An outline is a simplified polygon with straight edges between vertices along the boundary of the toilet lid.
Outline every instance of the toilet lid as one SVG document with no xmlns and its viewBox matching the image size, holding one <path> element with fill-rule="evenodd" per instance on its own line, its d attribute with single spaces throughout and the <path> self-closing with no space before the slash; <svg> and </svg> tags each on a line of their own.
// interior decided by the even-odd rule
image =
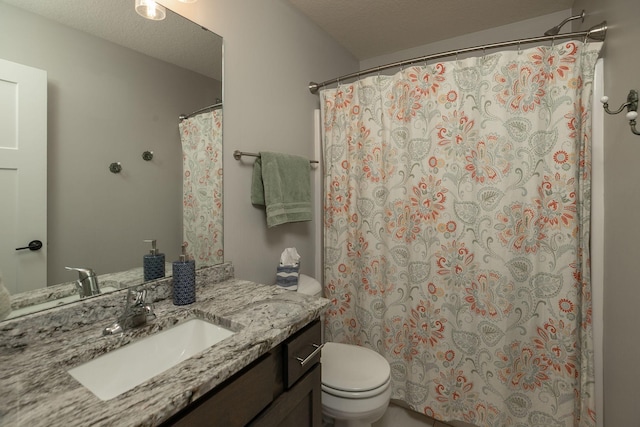
<svg viewBox="0 0 640 427">
<path fill-rule="evenodd" d="M 390 366 L 386 359 L 374 351 L 363 347 L 338 343 L 328 342 L 323 346 L 321 358 L 322 368 L 321 372 L 322 384 L 336 390 L 351 392 L 361 392 L 376 389 L 386 384 L 390 377 Z"/>
</svg>

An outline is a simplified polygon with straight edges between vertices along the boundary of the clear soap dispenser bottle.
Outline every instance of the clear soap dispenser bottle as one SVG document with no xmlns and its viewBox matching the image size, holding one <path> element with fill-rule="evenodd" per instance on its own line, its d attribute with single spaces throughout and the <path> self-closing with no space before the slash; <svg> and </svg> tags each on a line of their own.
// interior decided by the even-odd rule
<svg viewBox="0 0 640 427">
<path fill-rule="evenodd" d="M 144 242 L 151 243 L 152 247 L 149 254 L 144 255 L 143 260 L 144 282 L 165 277 L 165 255 L 159 252 L 156 246 L 156 239 L 152 240 L 144 240 Z"/>
<path fill-rule="evenodd" d="M 180 256 L 178 261 L 173 262 L 172 266 L 173 272 L 173 301 L 174 305 L 187 305 L 195 302 L 196 298 L 195 279 L 195 260 L 189 260 L 186 254 L 186 245 L 182 245 L 182 253 Z"/>
</svg>

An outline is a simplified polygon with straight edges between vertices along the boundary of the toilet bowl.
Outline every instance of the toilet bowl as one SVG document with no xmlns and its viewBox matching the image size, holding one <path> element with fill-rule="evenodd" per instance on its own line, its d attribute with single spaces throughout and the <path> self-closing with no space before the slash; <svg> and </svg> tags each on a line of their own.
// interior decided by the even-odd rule
<svg viewBox="0 0 640 427">
<path fill-rule="evenodd" d="M 322 368 L 322 413 L 335 420 L 335 427 L 368 427 L 382 417 L 388 406 L 391 394 L 390 379 L 390 367 L 386 359 L 374 351 L 367 348 L 345 344 L 329 342 L 324 345 L 321 358 Z"/>
<path fill-rule="evenodd" d="M 383 416 L 388 406 L 391 394 L 390 379 L 390 366 L 386 359 L 374 351 L 363 347 L 339 343 L 326 342 L 322 350 L 321 360 L 322 366 L 322 387 L 321 398 L 323 415 L 334 420 L 334 427 L 368 427 Z M 301 274 L 299 278 L 298 292 L 310 295 L 322 296 L 322 288 L 319 282 L 308 276 Z"/>
</svg>

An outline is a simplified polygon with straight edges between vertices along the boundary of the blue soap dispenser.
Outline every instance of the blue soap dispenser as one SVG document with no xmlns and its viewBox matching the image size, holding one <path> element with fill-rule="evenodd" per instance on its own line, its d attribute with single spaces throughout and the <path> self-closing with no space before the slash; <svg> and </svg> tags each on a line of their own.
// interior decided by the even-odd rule
<svg viewBox="0 0 640 427">
<path fill-rule="evenodd" d="M 194 303 L 196 299 L 195 278 L 195 260 L 188 260 L 186 253 L 186 245 L 182 245 L 182 253 L 178 261 L 173 262 L 172 266 L 173 272 L 173 301 L 174 305 L 186 305 Z"/>
<path fill-rule="evenodd" d="M 156 239 L 152 240 L 144 240 L 144 242 L 151 243 L 152 247 L 149 254 L 144 255 L 143 260 L 144 282 L 165 277 L 165 255 L 159 252 L 156 246 Z"/>
</svg>

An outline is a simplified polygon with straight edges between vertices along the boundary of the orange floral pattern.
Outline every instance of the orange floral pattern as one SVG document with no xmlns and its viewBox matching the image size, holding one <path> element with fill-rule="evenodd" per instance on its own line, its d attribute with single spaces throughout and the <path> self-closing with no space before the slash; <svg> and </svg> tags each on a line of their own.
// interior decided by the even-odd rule
<svg viewBox="0 0 640 427">
<path fill-rule="evenodd" d="M 222 108 L 203 113 L 181 121 L 179 125 L 183 152 L 183 237 L 187 253 L 195 261 L 198 267 L 218 264 L 224 262 L 223 243 L 222 180 Z"/>
<path fill-rule="evenodd" d="M 327 339 L 370 347 L 387 357 L 392 367 L 393 398 L 403 399 L 414 410 L 444 421 L 461 420 L 482 427 L 549 425 L 560 427 L 595 427 L 590 281 L 589 283 L 590 137 L 592 78 L 600 44 L 567 43 L 408 68 L 390 76 L 376 76 L 321 92 L 325 170 L 324 241 L 325 294 L 331 302 L 325 318 Z"/>
</svg>

